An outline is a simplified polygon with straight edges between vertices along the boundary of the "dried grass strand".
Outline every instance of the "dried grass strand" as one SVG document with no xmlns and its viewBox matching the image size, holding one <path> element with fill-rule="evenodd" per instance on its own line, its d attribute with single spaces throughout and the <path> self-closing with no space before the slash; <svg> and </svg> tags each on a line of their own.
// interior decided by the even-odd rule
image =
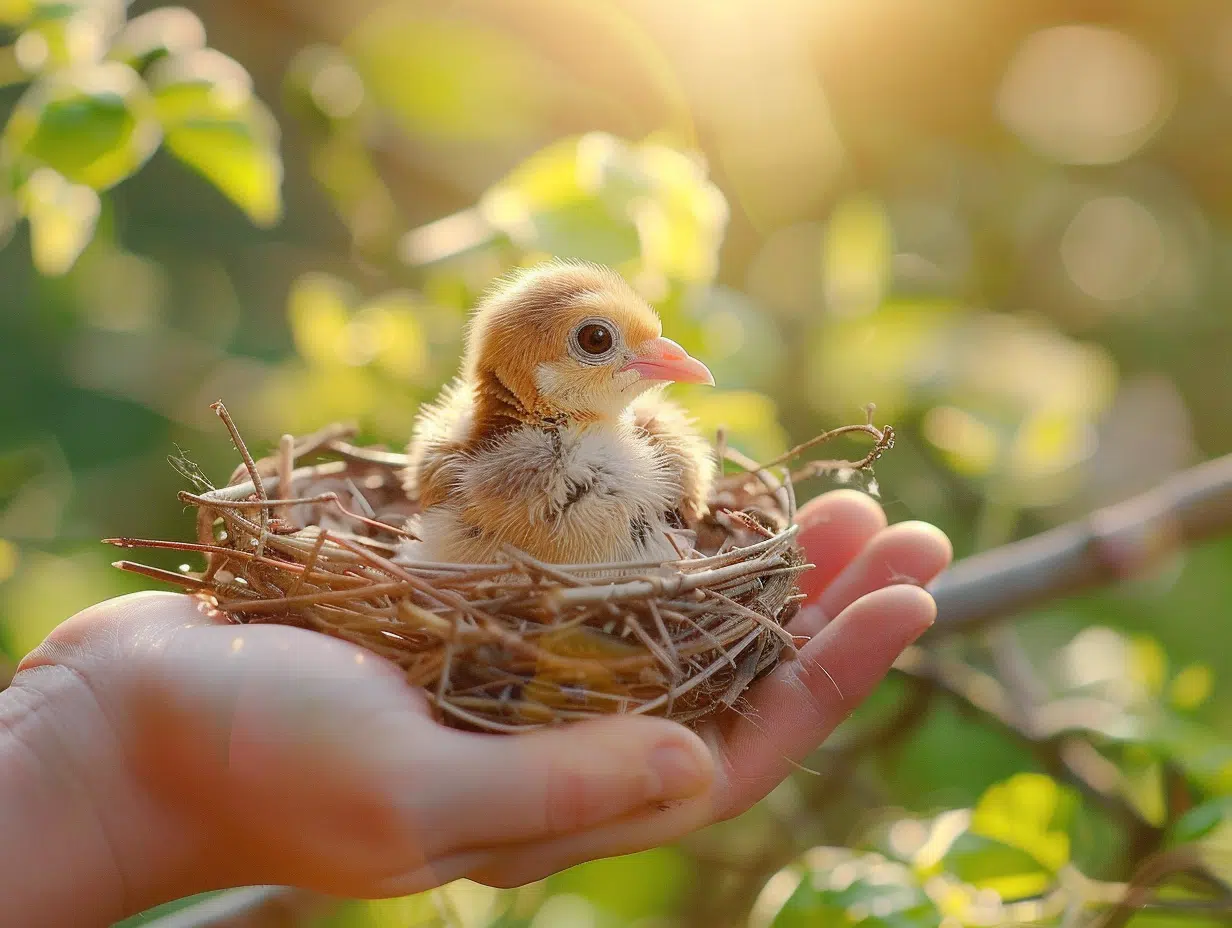
<svg viewBox="0 0 1232 928">
<path fill-rule="evenodd" d="M 402 668 L 409 682 L 422 687 L 444 723 L 501 734 L 615 712 L 661 714 L 690 724 L 737 703 L 746 688 L 795 650 L 795 639 L 783 628 L 802 598 L 795 580 L 808 566 L 798 543 L 795 481 L 785 455 L 763 466 L 717 439 L 719 458 L 741 469 L 717 479 L 709 516 L 676 537 L 679 557 L 663 562 L 550 565 L 514 548 L 504 551 L 501 564 L 454 564 L 402 561 L 394 556 L 416 510 L 402 489 L 407 455 L 351 445 L 354 427 L 339 424 L 298 439 L 283 435 L 271 457 L 255 461 L 222 403 L 214 407 L 242 458 L 228 486 L 180 494 L 180 500 L 198 509 L 196 542 L 108 539 L 120 547 L 172 550 L 205 556 L 205 570 L 189 575 L 122 561 L 117 566 L 192 592 L 209 594 L 233 621 L 293 623 L 359 644 Z M 865 432 L 884 450 L 888 433 L 870 425 L 841 428 L 792 450 L 797 454 L 837 435 Z"/>
</svg>

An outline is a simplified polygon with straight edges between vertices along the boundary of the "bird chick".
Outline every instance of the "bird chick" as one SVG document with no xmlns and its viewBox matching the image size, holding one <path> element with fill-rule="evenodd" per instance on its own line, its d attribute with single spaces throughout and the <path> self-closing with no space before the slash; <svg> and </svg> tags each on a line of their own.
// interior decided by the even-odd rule
<svg viewBox="0 0 1232 928">
<path fill-rule="evenodd" d="M 693 430 L 683 411 L 658 395 L 668 382 L 715 383 L 708 369 L 663 335 L 659 316 L 617 273 L 598 265 L 555 262 L 528 271 L 487 296 L 471 319 L 461 373 L 436 402 L 421 410 L 409 450 L 406 490 L 422 507 L 413 529 L 417 539 L 401 548 L 399 559 L 483 564 L 505 560 L 507 544 L 546 562 L 581 564 L 674 559 L 679 556 L 668 535 L 703 514 L 715 468 L 709 447 Z"/>
</svg>

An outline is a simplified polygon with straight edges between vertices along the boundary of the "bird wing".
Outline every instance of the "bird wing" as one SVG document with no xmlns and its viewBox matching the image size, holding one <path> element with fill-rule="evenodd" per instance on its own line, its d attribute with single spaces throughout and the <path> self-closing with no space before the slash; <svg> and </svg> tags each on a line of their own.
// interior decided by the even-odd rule
<svg viewBox="0 0 1232 928">
<path fill-rule="evenodd" d="M 409 496 L 417 500 L 423 510 L 446 499 L 456 484 L 466 457 L 464 447 L 471 428 L 474 404 L 473 389 L 466 382 L 459 380 L 446 386 L 436 401 L 420 408 L 408 450 L 409 464 L 404 476 L 404 487 Z"/>
<path fill-rule="evenodd" d="M 707 510 L 707 503 L 716 470 L 712 451 L 708 443 L 697 434 L 693 422 L 683 409 L 653 391 L 640 396 L 630 407 L 633 424 L 646 439 L 663 462 L 674 483 L 681 489 L 676 502 L 677 514 L 684 524 L 695 524 Z"/>
</svg>

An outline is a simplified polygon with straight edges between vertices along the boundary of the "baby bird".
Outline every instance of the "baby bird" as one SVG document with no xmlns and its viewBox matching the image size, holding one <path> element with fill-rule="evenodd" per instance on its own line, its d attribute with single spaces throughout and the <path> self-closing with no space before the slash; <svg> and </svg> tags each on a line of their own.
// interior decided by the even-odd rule
<svg viewBox="0 0 1232 928">
<path fill-rule="evenodd" d="M 656 312 L 615 272 L 599 265 L 556 262 L 531 269 L 486 297 L 471 319 L 461 373 L 434 403 L 421 411 L 410 446 L 405 486 L 422 507 L 413 530 L 418 540 L 402 545 L 399 560 L 487 564 L 507 560 L 503 548 L 508 544 L 550 564 L 583 564 L 675 559 L 679 554 L 668 535 L 703 512 L 715 468 L 709 447 L 693 430 L 682 410 L 657 395 L 667 382 L 714 384 L 710 371 L 663 334 Z"/>
</svg>

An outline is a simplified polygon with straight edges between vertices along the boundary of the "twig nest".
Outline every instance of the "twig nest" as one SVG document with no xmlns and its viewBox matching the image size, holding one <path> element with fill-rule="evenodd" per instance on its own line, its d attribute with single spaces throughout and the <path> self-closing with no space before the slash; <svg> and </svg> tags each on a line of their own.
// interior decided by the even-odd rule
<svg viewBox="0 0 1232 928">
<path fill-rule="evenodd" d="M 674 561 L 656 564 L 547 565 L 511 549 L 505 564 L 399 564 L 392 559 L 416 505 L 401 489 L 406 456 L 349 444 L 350 432 L 339 425 L 297 441 L 285 436 L 278 454 L 253 462 L 225 410 L 217 406 L 245 460 L 225 488 L 210 488 L 195 468 L 179 467 L 199 485 L 179 498 L 199 508 L 197 543 L 112 539 L 118 545 L 199 551 L 207 561 L 203 572 L 177 574 L 123 561 L 118 565 L 208 595 L 235 623 L 285 623 L 326 633 L 365 647 L 403 668 L 409 682 L 423 687 L 443 723 L 501 733 L 619 712 L 655 714 L 690 724 L 737 702 L 744 690 L 795 648 L 784 626 L 799 608 L 798 576 L 809 566 L 798 543 L 793 484 L 721 447 L 718 451 L 740 471 L 717 480 L 707 516 L 691 527 L 696 541 Z M 892 441 L 892 431 L 850 426 L 876 435 L 878 446 L 860 466 L 868 466 Z"/>
</svg>

